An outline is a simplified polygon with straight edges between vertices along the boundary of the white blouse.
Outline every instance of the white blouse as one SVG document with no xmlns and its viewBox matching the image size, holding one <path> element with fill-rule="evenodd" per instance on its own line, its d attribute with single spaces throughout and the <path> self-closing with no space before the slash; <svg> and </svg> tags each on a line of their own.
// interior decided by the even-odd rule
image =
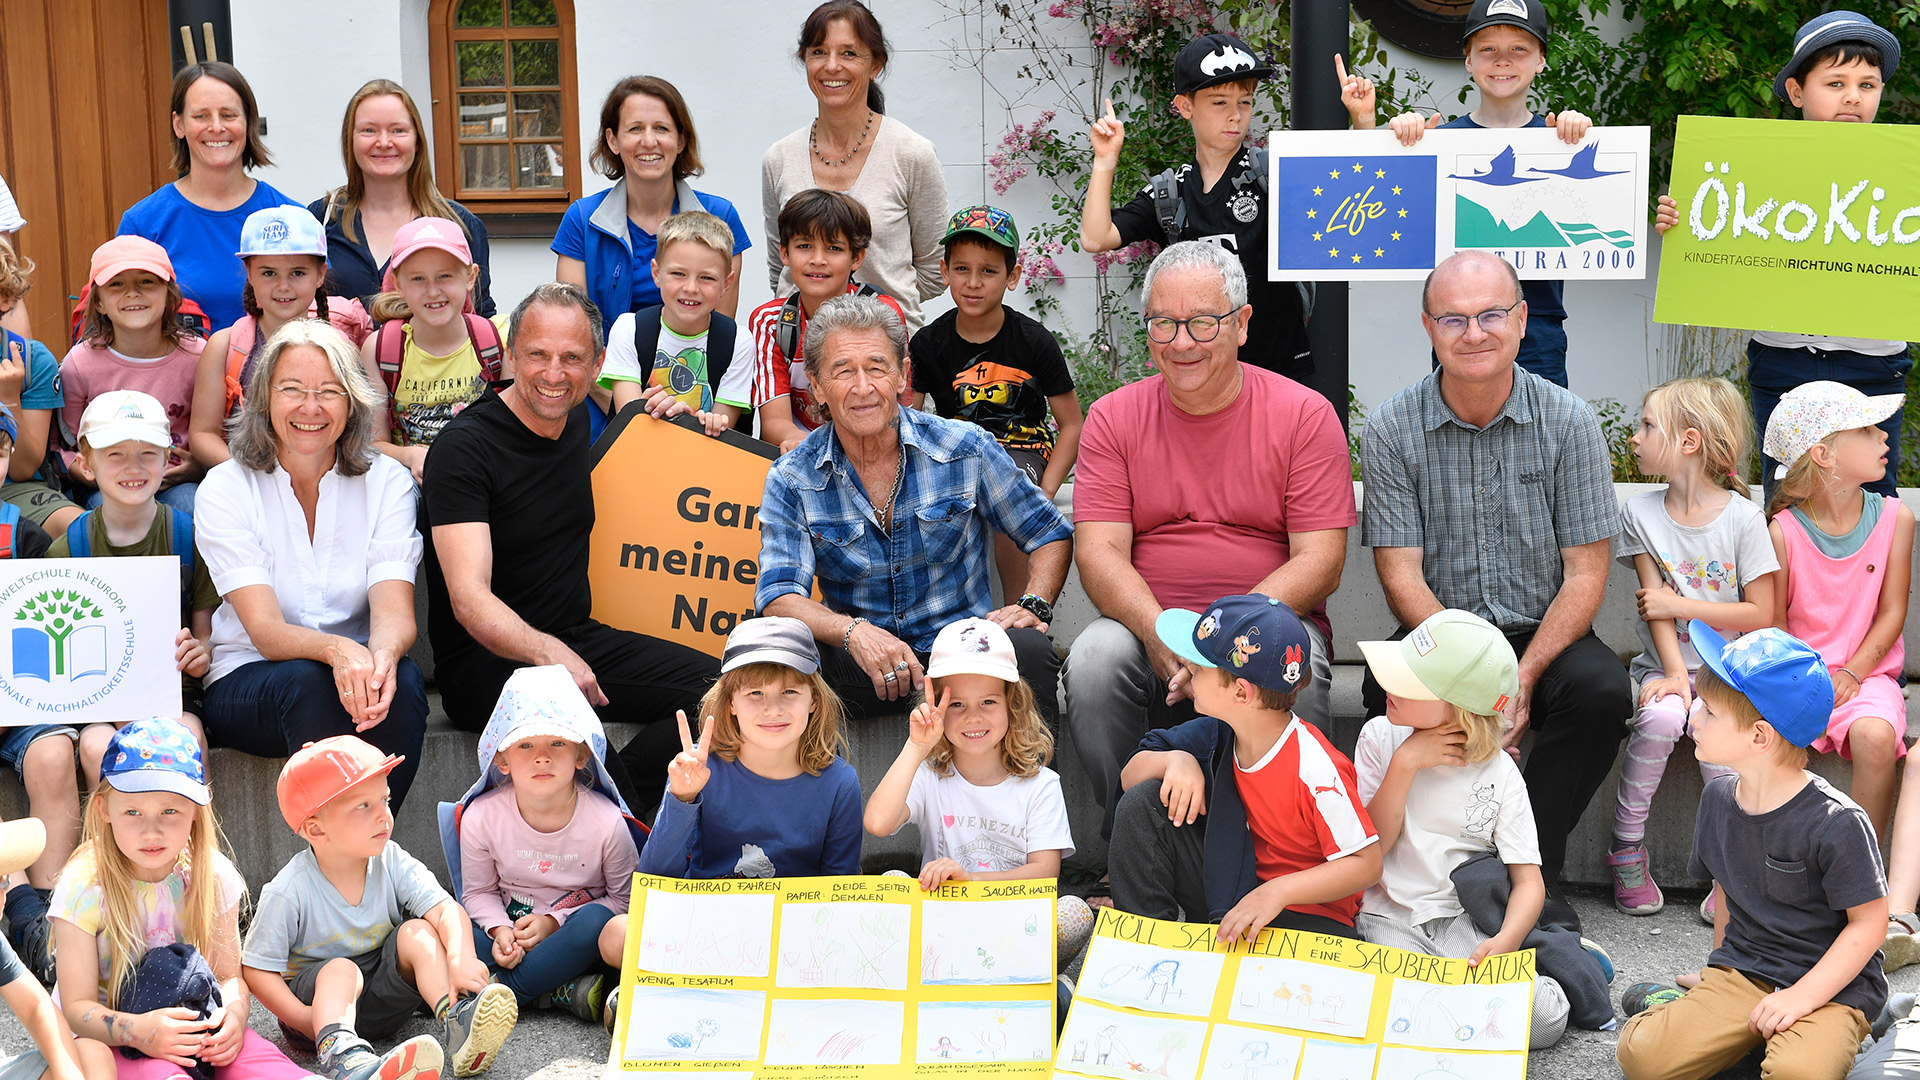
<svg viewBox="0 0 1920 1080">
<path fill-rule="evenodd" d="M 387 580 L 413 581 L 424 547 L 418 530 L 415 488 L 408 469 L 386 455 L 376 455 L 368 472 L 352 478 L 330 469 L 321 479 L 312 541 L 308 539 L 305 516 L 284 468 L 262 473 L 230 459 L 209 471 L 198 489 L 195 516 L 196 545 L 221 596 L 254 584 L 272 586 L 286 622 L 365 643 L 370 635 L 369 587 Z M 230 602 L 223 602 L 213 615 L 212 658 L 207 685 L 244 665 L 262 659 Z"/>
</svg>

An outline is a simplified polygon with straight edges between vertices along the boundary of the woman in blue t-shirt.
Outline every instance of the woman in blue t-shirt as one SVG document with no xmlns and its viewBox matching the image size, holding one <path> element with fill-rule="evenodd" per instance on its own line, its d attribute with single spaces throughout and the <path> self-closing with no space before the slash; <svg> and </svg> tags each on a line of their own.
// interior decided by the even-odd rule
<svg viewBox="0 0 1920 1080">
<path fill-rule="evenodd" d="M 207 332 L 230 326 L 245 314 L 241 300 L 245 279 L 241 261 L 234 257 L 244 220 L 256 210 L 297 203 L 272 187 L 247 175 L 249 170 L 272 163 L 259 133 L 259 111 L 248 81 L 229 63 L 211 61 L 185 66 L 173 80 L 170 99 L 174 168 L 186 175 L 162 187 L 124 212 L 117 233 L 142 236 L 165 247 L 184 296 L 198 304 L 208 317 Z"/>
</svg>

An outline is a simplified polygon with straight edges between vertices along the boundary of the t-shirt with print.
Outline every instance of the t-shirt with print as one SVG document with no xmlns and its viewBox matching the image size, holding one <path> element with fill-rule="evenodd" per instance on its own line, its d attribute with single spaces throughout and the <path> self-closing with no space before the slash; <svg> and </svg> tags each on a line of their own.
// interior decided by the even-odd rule
<svg viewBox="0 0 1920 1080">
<path fill-rule="evenodd" d="M 1615 558 L 1631 570 L 1636 554 L 1649 554 L 1660 569 L 1663 580 L 1684 598 L 1713 603 L 1733 603 L 1742 600 L 1745 587 L 1780 568 L 1761 506 L 1735 494 L 1715 520 L 1703 526 L 1686 526 L 1674 521 L 1665 509 L 1663 489 L 1636 494 L 1621 506 L 1622 527 L 1615 540 Z M 1639 619 L 1633 620 L 1643 648 L 1630 665 L 1634 684 L 1665 674 L 1652 633 L 1652 624 Z M 1697 671 L 1701 662 L 1688 633 L 1688 620 L 1674 619 L 1681 652 L 1689 672 Z"/>
<path fill-rule="evenodd" d="M 1709 780 L 1700 798 L 1689 877 L 1717 882 L 1726 900 L 1727 927 L 1721 945 L 1710 953 L 1708 964 L 1725 966 L 1783 988 L 1796 982 L 1821 961 L 1847 924 L 1846 909 L 1887 896 L 1887 884 L 1876 835 L 1865 811 L 1818 776 L 1807 774 L 1807 785 L 1784 804 L 1763 814 L 1748 814 L 1736 802 L 1737 775 Z M 1874 1018 L 1885 1003 L 1888 985 L 1877 953 L 1831 999 Z"/>
<path fill-rule="evenodd" d="M 906 801 L 909 821 L 920 829 L 922 863 L 950 857 L 968 872 L 1001 872 L 1026 866 L 1033 851 L 1059 850 L 1062 859 L 1072 856 L 1074 849 L 1059 777 L 1053 770 L 1042 767 L 1032 778 L 1009 777 L 992 786 L 976 786 L 955 772 L 943 777 L 924 762 L 914 771 Z"/>
<path fill-rule="evenodd" d="M 1459 865 L 1475 855 L 1495 851 L 1504 864 L 1541 864 L 1537 831 L 1524 779 L 1510 756 L 1497 750 L 1490 759 L 1476 764 L 1431 767 L 1418 772 L 1409 785 L 1401 830 L 1393 845 L 1383 853 L 1382 879 L 1364 892 L 1360 910 L 1410 926 L 1465 913 L 1450 875 Z M 1385 780 L 1393 754 L 1415 730 L 1377 716 L 1366 723 L 1357 741 L 1354 762 L 1362 803 L 1370 803 Z"/>
<path fill-rule="evenodd" d="M 1038 321 L 1003 305 L 1004 323 L 991 340 L 980 344 L 959 334 L 956 312 L 947 312 L 913 335 L 910 348 L 913 390 L 932 397 L 938 416 L 968 420 L 986 429 L 1005 449 L 1033 451 L 1050 458 L 1055 436 L 1050 423 L 1049 397 L 1074 392 L 1074 382 L 1056 338 Z"/>
<path fill-rule="evenodd" d="M 1249 304 L 1253 307 L 1247 342 L 1238 349 L 1240 361 L 1305 382 L 1316 370 L 1308 341 L 1302 295 L 1297 283 L 1269 281 L 1267 268 L 1268 230 L 1266 194 L 1259 189 L 1248 168 L 1251 154 L 1265 152 L 1245 146 L 1210 190 L 1202 190 L 1199 162 L 1190 160 L 1175 173 L 1175 183 L 1186 210 L 1185 226 L 1178 239 L 1209 242 L 1237 254 L 1246 272 Z M 1150 182 L 1129 201 L 1111 212 L 1123 246 L 1146 239 L 1164 245 L 1166 235 L 1155 211 Z"/>
<path fill-rule="evenodd" d="M 777 330 L 786 298 L 777 298 L 757 306 L 748 318 L 748 329 L 754 343 L 755 361 L 750 404 L 757 409 L 780 396 L 789 396 L 793 421 L 803 430 L 810 431 L 819 426 L 812 415 L 815 402 L 802 355 L 806 323 L 804 307 L 795 303 L 801 314 L 795 338 L 797 344 L 793 356 L 787 357 L 779 346 Z M 877 296 L 905 321 L 906 316 L 898 301 L 883 292 Z M 901 404 L 911 407 L 912 387 L 902 387 Z M 854 294 L 863 286 L 850 280 L 847 291 Z"/>
<path fill-rule="evenodd" d="M 454 415 L 479 398 L 488 388 L 471 334 L 463 338 L 458 348 L 448 355 L 432 355 L 416 344 L 411 321 L 401 324 L 403 339 L 401 366 L 392 401 L 394 423 L 390 434 L 396 446 L 430 445 Z M 505 338 L 505 316 L 494 320 Z"/>
<path fill-rule="evenodd" d="M 1083 430 L 1074 475 L 1073 520 L 1126 523 L 1133 529 L 1131 560 L 1161 607 L 1200 610 L 1222 595 L 1246 593 L 1290 558 L 1289 533 L 1349 528 L 1356 522 L 1351 463 L 1343 423 L 1323 396 L 1282 376 L 1242 365 L 1243 391 L 1225 409 L 1200 417 L 1183 412 L 1173 403 L 1162 375 L 1117 388 L 1092 404 Z M 1330 637 L 1324 604 L 1309 616 Z"/>
<path fill-rule="evenodd" d="M 662 319 L 651 370 L 643 377 L 635 344 L 635 313 L 620 314 L 610 331 L 599 384 L 610 389 L 616 381 L 638 382 L 665 388 L 688 407 L 700 411 L 710 411 L 715 404 L 726 404 L 744 409 L 750 407 L 755 362 L 753 337 L 743 328 L 736 328 L 731 357 L 718 388 L 710 383 L 706 330 L 694 336 L 681 335 Z"/>
<path fill-rule="evenodd" d="M 1246 812 L 1254 848 L 1256 876 L 1262 882 L 1310 868 L 1356 852 L 1377 841 L 1376 832 L 1360 798 L 1353 763 L 1337 750 L 1315 726 L 1293 719 L 1264 757 L 1249 768 L 1234 762 L 1234 778 Z M 1291 905 L 1288 910 L 1330 918 L 1351 925 L 1360 907 L 1361 893 L 1322 903 Z"/>
<path fill-rule="evenodd" d="M 74 346 L 60 363 L 63 401 L 60 417 L 64 452 L 70 466 L 78 445 L 78 431 L 85 408 L 95 398 L 111 390 L 131 390 L 143 392 L 157 399 L 168 414 L 171 442 L 184 453 L 199 358 L 206 340 L 185 334 L 168 355 L 156 358 L 131 358 L 107 346 L 83 342 Z"/>
<path fill-rule="evenodd" d="M 163 504 L 157 511 L 147 534 L 134 544 L 123 547 L 112 545 L 107 538 L 105 525 L 98 511 L 88 515 L 89 541 L 94 557 L 142 557 L 175 555 L 173 516 Z M 183 627 L 194 611 L 210 611 L 220 607 L 221 597 L 213 584 L 204 559 L 199 556 L 196 545 L 190 602 L 182 605 Z M 66 532 L 62 531 L 53 541 L 47 552 L 49 558 L 71 558 Z"/>
<path fill-rule="evenodd" d="M 424 865 L 389 839 L 380 855 L 370 858 L 360 903 L 350 904 L 320 870 L 311 848 L 298 852 L 261 892 L 240 958 L 243 966 L 293 977 L 311 965 L 337 958 L 352 958 L 381 948 L 389 934 L 405 920 L 421 917 L 451 897 Z"/>
<path fill-rule="evenodd" d="M 94 855 L 83 849 L 70 860 L 58 878 L 49 906 L 48 917 L 62 919 L 87 934 L 98 937 L 104 929 L 103 895 Z M 136 924 L 142 927 L 144 947 L 149 950 L 174 944 L 178 911 L 188 887 L 187 873 L 179 868 L 158 883 L 132 881 Z M 215 910 L 224 915 L 242 901 L 246 887 L 242 875 L 224 855 L 216 851 L 211 856 L 216 881 Z M 108 995 L 112 956 L 105 947 L 99 950 L 99 990 L 102 1002 Z M 207 942 L 186 942 L 204 949 Z"/>
<path fill-rule="evenodd" d="M 521 816 L 511 781 L 475 799 L 459 817 L 459 836 L 462 903 L 476 926 L 486 932 L 530 914 L 546 914 L 562 924 L 577 909 L 596 902 L 618 914 L 627 911 L 632 875 L 637 865 L 637 850 L 624 816 L 613 802 L 598 791 L 580 790 L 569 822 L 552 832 L 539 832 Z"/>
</svg>

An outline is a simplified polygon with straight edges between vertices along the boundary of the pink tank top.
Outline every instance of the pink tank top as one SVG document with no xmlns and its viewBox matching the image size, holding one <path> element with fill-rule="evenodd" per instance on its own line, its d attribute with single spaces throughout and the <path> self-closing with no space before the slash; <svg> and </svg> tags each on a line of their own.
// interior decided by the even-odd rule
<svg viewBox="0 0 1920 1080">
<path fill-rule="evenodd" d="M 1846 664 L 1864 638 L 1877 614 L 1877 604 L 1884 581 L 1899 507 L 1897 501 L 1887 500 L 1875 525 L 1858 551 L 1845 558 L 1835 559 L 1820 551 L 1795 514 L 1785 510 L 1773 519 L 1780 523 L 1785 543 L 1789 581 L 1786 630 L 1818 651 L 1830 668 Z M 1897 677 L 1904 667 L 1904 641 L 1900 636 L 1872 672 L 1860 674 Z"/>
</svg>

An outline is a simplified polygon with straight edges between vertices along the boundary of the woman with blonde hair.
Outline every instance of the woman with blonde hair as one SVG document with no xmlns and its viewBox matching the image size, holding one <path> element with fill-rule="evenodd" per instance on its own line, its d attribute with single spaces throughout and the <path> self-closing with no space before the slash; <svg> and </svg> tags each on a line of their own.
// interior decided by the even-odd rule
<svg viewBox="0 0 1920 1080">
<path fill-rule="evenodd" d="M 381 289 L 399 228 L 420 217 L 439 217 L 459 223 L 480 273 L 473 294 L 475 312 L 490 317 L 496 313 L 490 291 L 489 248 L 485 225 L 459 202 L 445 198 L 435 186 L 430 154 L 425 152 L 422 118 L 406 88 L 391 80 L 380 78 L 365 83 L 349 100 L 342 123 L 341 146 L 347 182 L 307 207 L 326 227 L 328 251 L 327 289 L 332 295 L 356 298 L 368 304 Z"/>
</svg>

